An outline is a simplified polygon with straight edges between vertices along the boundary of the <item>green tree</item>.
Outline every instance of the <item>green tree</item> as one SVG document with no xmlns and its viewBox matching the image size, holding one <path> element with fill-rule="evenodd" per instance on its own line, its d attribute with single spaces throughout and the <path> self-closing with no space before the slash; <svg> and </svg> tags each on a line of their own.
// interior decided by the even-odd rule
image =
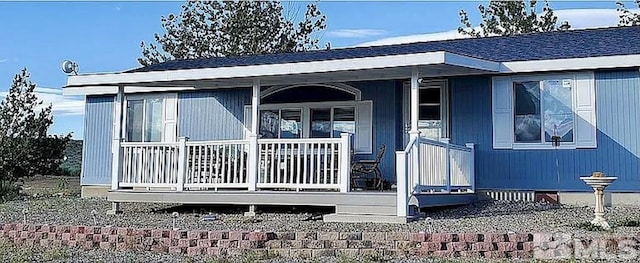
<svg viewBox="0 0 640 263">
<path fill-rule="evenodd" d="M 286 10 L 279 1 L 187 1 L 183 6 L 180 15 L 169 14 L 161 19 L 163 34 L 156 33 L 154 37 L 156 44 L 152 43 L 148 45 L 141 43 L 142 56 L 137 59 L 141 65 L 145 66 L 174 59 L 185 59 L 232 56 L 286 52 L 295 52 L 318 48 L 319 40 L 316 33 L 326 28 L 326 18 L 320 11 L 315 3 L 308 4 L 303 16 L 299 17 L 297 12 L 290 10 Z"/>
<path fill-rule="evenodd" d="M 46 133 L 53 122 L 52 111 L 52 105 L 44 106 L 42 101 L 35 94 L 36 85 L 30 81 L 30 75 L 26 68 L 16 75 L 6 97 L 0 103 L 0 152 L 0 188 L 6 189 L 8 184 L 12 183 L 19 178 L 37 175 L 59 174 L 65 147 L 70 138 L 70 134 L 65 136 L 51 136 Z"/>
<path fill-rule="evenodd" d="M 617 9 L 619 16 L 619 21 L 618 25 L 621 26 L 636 26 L 640 25 L 640 12 L 636 13 L 630 11 L 621 0 L 615 3 L 618 6 Z M 640 9 L 640 0 L 635 0 L 636 6 L 637 4 L 638 9 Z"/>
<path fill-rule="evenodd" d="M 462 34 L 474 37 L 483 37 L 497 35 L 501 35 L 505 36 L 525 33 L 553 31 L 559 29 L 556 27 L 557 17 L 546 0 L 541 13 L 537 14 L 537 7 L 538 1 L 532 0 L 527 2 L 523 0 L 501 1 L 491 0 L 488 6 L 481 5 L 478 7 L 481 17 L 481 21 L 478 29 L 472 25 L 465 10 L 461 10 L 459 14 L 462 25 L 458 28 L 458 32 Z M 563 28 L 571 27 L 568 23 L 564 23 Z"/>
</svg>

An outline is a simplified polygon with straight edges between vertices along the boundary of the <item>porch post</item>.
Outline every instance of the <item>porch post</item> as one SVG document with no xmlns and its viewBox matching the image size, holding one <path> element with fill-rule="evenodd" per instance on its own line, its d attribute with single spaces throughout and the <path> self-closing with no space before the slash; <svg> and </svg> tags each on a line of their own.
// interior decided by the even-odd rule
<svg viewBox="0 0 640 263">
<path fill-rule="evenodd" d="M 411 100 L 410 110 L 411 108 L 411 129 L 409 133 L 411 140 L 416 140 L 412 147 L 413 147 L 411 156 L 411 160 L 407 160 L 409 165 L 411 166 L 411 171 L 415 172 L 410 174 L 416 177 L 414 180 L 407 180 L 412 182 L 416 185 L 409 185 L 410 189 L 414 192 L 421 192 L 422 180 L 421 166 L 419 165 L 421 160 L 420 145 L 419 141 L 417 141 L 420 133 L 418 129 L 419 111 L 419 71 L 415 66 L 412 70 L 410 92 L 411 97 L 410 102 Z"/>
<path fill-rule="evenodd" d="M 410 133 L 413 138 L 417 137 L 418 133 L 419 107 L 419 81 L 418 83 L 419 75 L 418 68 L 414 67 L 412 69 L 410 91 L 410 99 L 411 103 L 410 104 L 411 126 L 411 131 Z"/>
<path fill-rule="evenodd" d="M 187 150 L 186 143 L 188 139 L 187 137 L 179 137 L 178 140 L 179 144 L 178 151 L 177 182 L 176 191 L 181 192 L 184 190 L 185 178 L 188 172 L 187 169 L 187 163 L 188 155 Z"/>
<path fill-rule="evenodd" d="M 350 133 L 341 133 L 341 146 L 339 156 L 341 157 L 340 164 L 340 192 L 344 193 L 349 192 L 350 188 L 350 166 L 351 162 L 350 157 L 351 159 L 350 138 Z"/>
<path fill-rule="evenodd" d="M 474 143 L 466 143 L 465 145 L 466 147 L 471 149 L 470 155 L 469 180 L 472 193 L 473 192 L 475 192 L 475 147 Z"/>
<path fill-rule="evenodd" d="M 396 154 L 396 170 L 397 178 L 396 209 L 396 213 L 398 217 L 406 217 L 408 213 L 408 200 L 407 169 L 408 169 L 406 157 L 408 155 L 403 151 L 397 151 Z"/>
<path fill-rule="evenodd" d="M 253 82 L 252 94 L 251 123 L 251 133 L 249 136 L 249 151 L 248 170 L 247 174 L 248 190 L 251 191 L 255 191 L 256 187 L 258 172 L 258 155 L 259 153 L 257 140 L 258 130 L 259 113 L 258 109 L 260 101 L 260 79 L 254 79 Z"/>
<path fill-rule="evenodd" d="M 124 87 L 119 85 L 117 94 L 114 101 L 114 107 L 112 139 L 112 173 L 111 190 L 117 190 L 119 187 L 119 182 L 122 171 L 121 158 L 122 154 L 122 150 L 120 145 L 122 138 L 122 119 L 124 103 Z"/>
</svg>

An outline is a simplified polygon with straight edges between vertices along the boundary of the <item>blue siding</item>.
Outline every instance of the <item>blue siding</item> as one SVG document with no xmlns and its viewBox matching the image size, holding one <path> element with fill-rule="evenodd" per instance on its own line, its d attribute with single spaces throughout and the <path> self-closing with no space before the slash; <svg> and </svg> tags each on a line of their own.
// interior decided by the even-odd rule
<svg viewBox="0 0 640 263">
<path fill-rule="evenodd" d="M 619 177 L 619 181 L 611 186 L 611 190 L 624 191 L 640 191 L 640 110 L 637 105 L 640 105 L 640 75 L 637 70 L 596 73 L 596 101 L 598 128 L 597 137 L 598 149 L 556 150 L 492 150 L 491 92 L 490 77 L 472 77 L 451 79 L 451 123 L 452 141 L 457 144 L 472 142 L 476 144 L 476 182 L 478 188 L 495 189 L 548 190 L 575 191 L 588 190 L 587 186 L 577 177 L 588 175 L 593 171 L 600 170 L 610 175 Z"/>
<path fill-rule="evenodd" d="M 179 136 L 185 136 L 192 140 L 213 140 L 236 139 L 243 139 L 244 104 L 251 104 L 251 90 L 247 88 L 237 88 L 235 89 L 225 89 L 207 90 L 179 93 L 178 110 L 178 132 Z"/>
<path fill-rule="evenodd" d="M 83 151 L 81 185 L 107 185 L 111 183 L 111 161 L 112 157 L 111 150 L 111 144 L 113 125 L 113 112 L 114 96 L 88 96 L 86 98 Z"/>
<path fill-rule="evenodd" d="M 373 153 L 370 155 L 357 155 L 356 159 L 371 159 L 375 158 L 382 143 L 387 147 L 381 163 L 380 168 L 383 175 L 387 180 L 395 181 L 395 154 L 394 152 L 397 148 L 397 136 L 401 136 L 398 124 L 402 122 L 398 117 L 397 111 L 401 111 L 401 105 L 397 103 L 402 95 L 399 85 L 396 81 L 367 81 L 363 82 L 353 82 L 348 84 L 362 91 L 362 100 L 373 100 Z"/>
</svg>

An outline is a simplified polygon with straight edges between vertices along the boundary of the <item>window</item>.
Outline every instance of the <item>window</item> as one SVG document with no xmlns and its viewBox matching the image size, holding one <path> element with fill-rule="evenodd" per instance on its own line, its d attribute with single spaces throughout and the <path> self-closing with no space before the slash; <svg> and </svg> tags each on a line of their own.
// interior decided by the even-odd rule
<svg viewBox="0 0 640 263">
<path fill-rule="evenodd" d="M 514 82 L 515 104 L 514 134 L 516 143 L 551 143 L 556 135 L 559 142 L 574 143 L 573 134 L 574 118 L 572 108 L 571 80 L 567 79 L 563 80 L 553 80 Z"/>
<path fill-rule="evenodd" d="M 165 95 L 133 96 L 126 98 L 125 133 L 125 140 L 131 142 L 151 142 L 174 141 L 176 132 L 176 110 L 177 98 L 175 94 L 169 94 Z"/>
<path fill-rule="evenodd" d="M 259 132 L 262 138 L 301 138 L 302 134 L 302 111 L 299 109 L 284 109 L 280 110 L 266 110 L 260 111 L 260 115 Z"/>
<path fill-rule="evenodd" d="M 554 139 L 558 140 L 561 148 L 596 148 L 595 97 L 595 91 L 593 73 L 579 73 L 575 74 L 538 76 L 493 77 L 493 118 L 494 148 L 499 149 L 503 148 L 542 149 L 553 148 Z"/>
<path fill-rule="evenodd" d="M 352 144 L 356 153 L 372 153 L 372 101 L 333 101 L 331 102 L 319 102 L 276 104 L 266 104 L 260 105 L 259 117 L 259 138 L 340 138 L 342 133 L 348 133 L 352 135 Z M 245 105 L 245 130 L 250 131 L 251 105 Z"/>
<path fill-rule="evenodd" d="M 310 109 L 311 123 L 311 138 L 331 138 L 331 109 Z"/>
<path fill-rule="evenodd" d="M 418 128 L 421 135 L 428 138 L 437 139 L 441 138 L 442 125 L 441 114 L 441 88 L 439 85 L 420 87 L 419 94 L 419 115 Z"/>
<path fill-rule="evenodd" d="M 339 138 L 342 133 L 346 133 L 355 134 L 355 107 L 334 108 L 309 108 L 309 114 L 310 130 L 309 135 L 304 135 L 303 126 L 303 122 L 302 109 L 290 109 L 264 110 L 260 111 L 261 116 L 259 125 L 260 129 L 259 132 L 260 138 Z"/>
<path fill-rule="evenodd" d="M 340 137 L 341 133 L 348 133 L 354 135 L 356 130 L 355 113 L 355 108 L 352 107 L 348 108 L 333 108 L 333 137 Z"/>
</svg>

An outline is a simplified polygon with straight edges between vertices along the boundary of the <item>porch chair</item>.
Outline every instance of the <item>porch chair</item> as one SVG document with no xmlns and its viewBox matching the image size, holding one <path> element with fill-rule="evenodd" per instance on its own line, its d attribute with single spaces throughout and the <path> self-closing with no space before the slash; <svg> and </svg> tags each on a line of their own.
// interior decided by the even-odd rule
<svg viewBox="0 0 640 263">
<path fill-rule="evenodd" d="M 383 143 L 380 148 L 375 160 L 361 160 L 353 162 L 351 166 L 351 182 L 352 188 L 356 188 L 358 181 L 364 181 L 365 185 L 364 189 L 369 185 L 371 185 L 371 188 L 377 190 L 383 190 L 383 179 L 382 174 L 379 168 L 379 165 L 384 154 L 386 147 Z"/>
</svg>

